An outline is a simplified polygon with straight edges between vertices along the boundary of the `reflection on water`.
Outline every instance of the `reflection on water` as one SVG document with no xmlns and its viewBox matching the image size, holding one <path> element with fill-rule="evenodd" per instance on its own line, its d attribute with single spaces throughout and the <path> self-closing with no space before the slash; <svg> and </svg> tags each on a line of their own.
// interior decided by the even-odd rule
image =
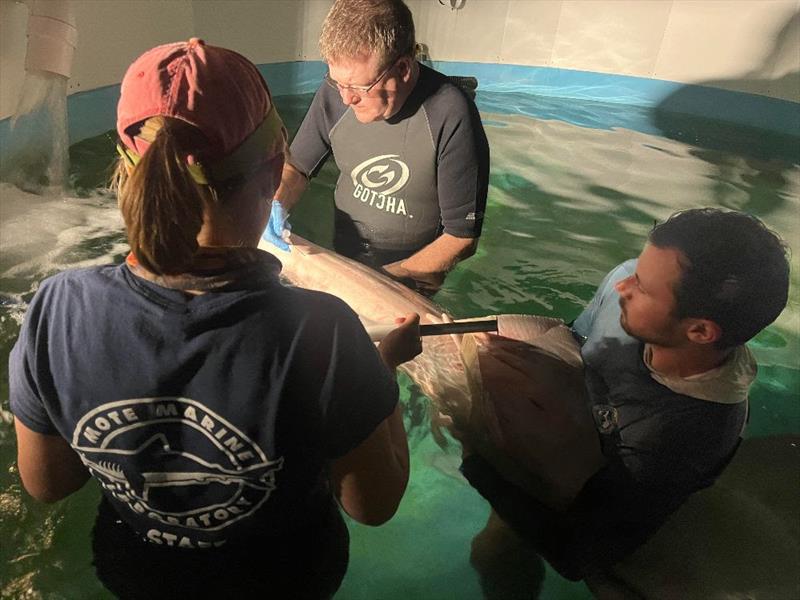
<svg viewBox="0 0 800 600">
<path fill-rule="evenodd" d="M 677 209 L 706 205 L 736 208 L 755 213 L 793 246 L 791 303 L 779 320 L 751 343 L 761 367 L 752 395 L 750 437 L 800 432 L 800 333 L 798 329 L 798 257 L 800 253 L 800 172 L 797 141 L 690 118 L 671 117 L 670 134 L 662 135 L 646 109 L 507 94 L 477 94 L 491 147 L 492 173 L 485 231 L 477 255 L 454 270 L 436 300 L 457 317 L 517 311 L 573 319 L 591 296 L 600 279 L 613 265 L 638 253 L 651 226 Z M 81 198 L 41 199 L 7 187 L 0 189 L 0 418 L 0 597 L 103 597 L 90 565 L 89 535 L 98 493 L 93 485 L 55 507 L 39 506 L 22 495 L 14 468 L 14 440 L 7 400 L 7 357 L 25 306 L 42 277 L 68 267 L 120 260 L 126 249 L 114 198 L 89 192 L 101 182 L 114 151 L 110 139 L 101 136 L 73 147 L 71 180 Z M 484 527 L 488 506 L 459 478 L 457 444 L 443 452 L 431 438 L 425 401 L 405 378 L 401 383 L 412 452 L 412 480 L 396 519 L 374 530 L 352 524 L 351 565 L 339 598 L 481 598 L 481 581 L 469 563 L 472 539 Z M 296 232 L 329 245 L 332 218 L 329 201 L 337 173 L 332 161 L 311 185 L 311 196 L 292 214 Z M 541 586 L 541 598 L 588 598 L 586 586 L 564 581 L 547 567 Z M 306 95 L 275 99 L 290 129 L 295 130 L 312 96 Z"/>
</svg>

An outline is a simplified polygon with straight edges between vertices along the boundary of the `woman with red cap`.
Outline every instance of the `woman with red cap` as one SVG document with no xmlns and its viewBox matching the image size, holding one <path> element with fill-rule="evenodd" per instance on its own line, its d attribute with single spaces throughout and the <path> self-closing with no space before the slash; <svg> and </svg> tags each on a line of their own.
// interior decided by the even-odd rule
<svg viewBox="0 0 800 600">
<path fill-rule="evenodd" d="M 286 154 L 286 134 L 265 83 L 253 64 L 237 53 L 194 40 L 152 48 L 133 63 L 123 79 L 118 110 L 119 153 L 118 196 L 131 250 L 124 264 L 68 271 L 45 280 L 32 301 L 10 360 L 10 403 L 17 431 L 19 472 L 26 489 L 37 499 L 52 503 L 76 491 L 92 476 L 104 491 L 94 533 L 95 562 L 100 579 L 119 597 L 205 597 L 219 592 L 245 597 L 330 597 L 339 586 L 347 564 L 347 531 L 334 499 L 357 521 L 377 526 L 393 516 L 408 480 L 408 452 L 393 369 L 420 352 L 418 315 L 410 315 L 375 349 L 353 311 L 333 296 L 281 285 L 278 261 L 255 247 L 266 224 Z"/>
</svg>

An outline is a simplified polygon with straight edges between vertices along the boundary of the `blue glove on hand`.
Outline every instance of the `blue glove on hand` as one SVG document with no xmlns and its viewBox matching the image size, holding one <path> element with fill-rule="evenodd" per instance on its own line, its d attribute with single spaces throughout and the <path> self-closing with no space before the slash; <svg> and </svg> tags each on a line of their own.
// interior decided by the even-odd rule
<svg viewBox="0 0 800 600">
<path fill-rule="evenodd" d="M 262 239 L 271 243 L 279 249 L 288 252 L 290 251 L 289 245 L 286 240 L 291 230 L 291 226 L 288 220 L 288 215 L 281 203 L 277 200 L 273 200 L 269 219 L 267 227 L 262 235 Z"/>
</svg>

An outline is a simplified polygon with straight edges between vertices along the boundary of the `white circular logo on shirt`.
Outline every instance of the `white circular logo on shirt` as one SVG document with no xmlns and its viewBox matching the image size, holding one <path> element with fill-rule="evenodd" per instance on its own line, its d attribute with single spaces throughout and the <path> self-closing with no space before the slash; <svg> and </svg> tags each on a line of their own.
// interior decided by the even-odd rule
<svg viewBox="0 0 800 600">
<path fill-rule="evenodd" d="M 276 486 L 275 474 L 282 467 L 283 459 L 271 460 L 245 433 L 197 401 L 177 396 L 123 400 L 104 404 L 87 413 L 77 424 L 73 434 L 72 445 L 92 474 L 110 495 L 153 523 L 184 530 L 192 542 L 192 533 L 218 531 L 250 515 L 266 501 Z M 149 530 L 147 536 L 158 543 L 164 543 L 159 530 Z"/>
<path fill-rule="evenodd" d="M 357 165 L 351 172 L 351 177 L 354 187 L 360 185 L 367 189 L 375 191 L 385 196 L 389 196 L 403 188 L 408 181 L 410 174 L 409 168 L 403 161 L 399 160 L 399 155 L 393 154 L 388 154 L 370 158 Z"/>
</svg>

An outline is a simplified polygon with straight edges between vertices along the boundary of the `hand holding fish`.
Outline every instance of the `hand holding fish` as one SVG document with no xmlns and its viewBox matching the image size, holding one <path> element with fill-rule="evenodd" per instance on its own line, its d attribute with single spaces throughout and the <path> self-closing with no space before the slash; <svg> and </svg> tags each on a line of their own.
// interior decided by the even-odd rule
<svg viewBox="0 0 800 600">
<path fill-rule="evenodd" d="M 604 462 L 595 428 L 585 400 L 585 389 L 580 371 L 524 342 L 490 335 L 490 349 L 484 345 L 479 350 L 480 367 L 484 386 L 493 391 L 488 400 L 486 424 L 490 437 L 497 447 L 547 484 L 548 493 L 540 499 L 552 505 L 567 503 L 578 493 L 585 482 Z"/>
<path fill-rule="evenodd" d="M 422 352 L 422 345 L 419 328 L 419 313 L 410 313 L 403 317 L 395 319 L 397 327 L 386 335 L 378 346 L 378 350 L 387 366 L 394 369 L 401 364 L 411 360 Z"/>
<path fill-rule="evenodd" d="M 429 297 L 436 293 L 441 288 L 447 272 L 430 272 L 412 271 L 403 266 L 403 261 L 398 261 L 393 263 L 387 264 L 382 267 L 382 272 L 395 280 L 420 293 Z"/>
<path fill-rule="evenodd" d="M 267 227 L 263 233 L 262 238 L 284 252 L 290 252 L 289 239 L 289 235 L 291 231 L 291 225 L 288 220 L 288 213 L 283 204 L 277 200 L 272 200 L 271 211 Z"/>
</svg>

